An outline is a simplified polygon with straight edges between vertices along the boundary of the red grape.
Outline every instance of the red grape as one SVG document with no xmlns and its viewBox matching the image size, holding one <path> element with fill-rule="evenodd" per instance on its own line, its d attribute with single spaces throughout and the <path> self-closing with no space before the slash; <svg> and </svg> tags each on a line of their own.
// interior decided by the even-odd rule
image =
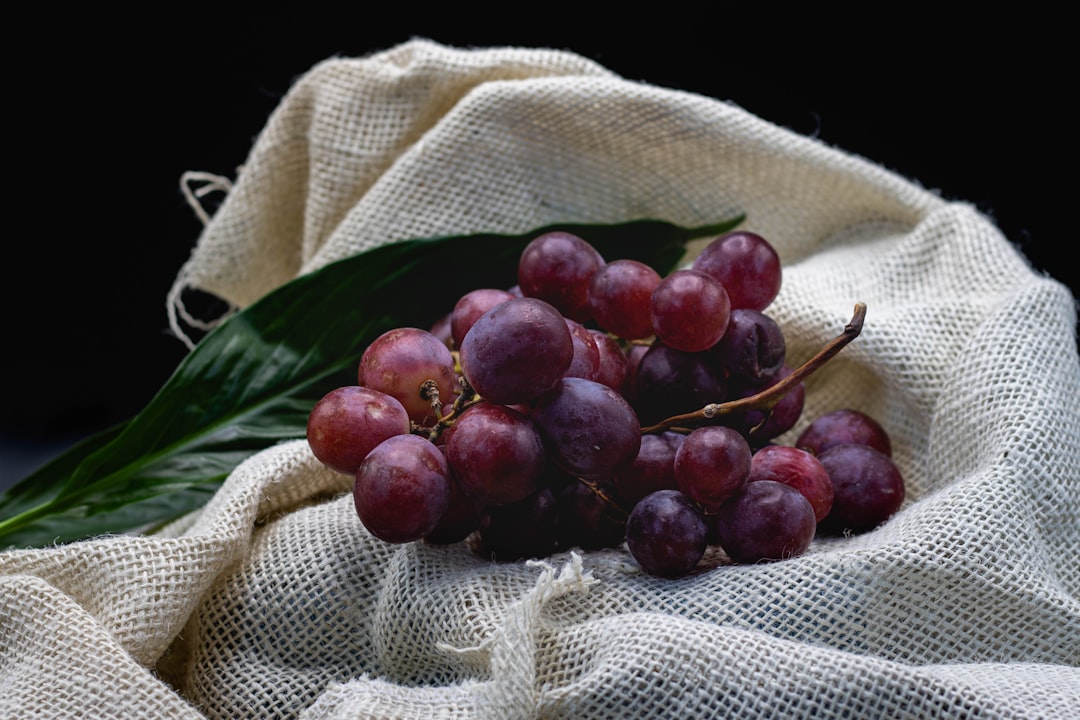
<svg viewBox="0 0 1080 720">
<path fill-rule="evenodd" d="M 519 258 L 517 280 L 523 296 L 541 299 L 549 303 L 565 316 L 582 323 L 592 320 L 592 312 L 589 305 L 588 294 L 593 277 L 606 263 L 597 250 L 582 238 L 569 232 L 553 231 L 538 236 L 529 242 Z"/>
<path fill-rule="evenodd" d="M 752 457 L 750 447 L 745 438 L 735 430 L 722 426 L 705 426 L 693 430 L 680 445 L 674 459 L 674 474 L 680 490 L 710 511 L 715 509 L 744 485 L 750 473 Z"/>
<path fill-rule="evenodd" d="M 733 231 L 717 238 L 707 245 L 692 262 L 691 268 L 708 274 L 720 282 L 727 292 L 732 308 L 748 308 L 756 310 L 764 310 L 778 294 L 782 281 L 782 272 L 780 258 L 773 246 L 764 238 L 756 233 L 745 231 Z"/>
<path fill-rule="evenodd" d="M 508 291 L 494 288 L 479 288 L 468 292 L 459 298 L 449 316 L 451 335 L 454 347 L 460 348 L 465 335 L 479 317 L 496 305 L 515 296 Z"/>
<path fill-rule="evenodd" d="M 357 470 L 353 493 L 355 509 L 363 525 L 375 536 L 389 543 L 404 543 L 421 539 L 433 530 L 449 506 L 451 493 L 449 468 L 442 451 L 432 443 L 418 435 L 406 434 L 388 438 L 371 451 Z"/>
<path fill-rule="evenodd" d="M 652 335 L 651 308 L 652 293 L 661 281 L 661 277 L 657 271 L 642 262 L 626 259 L 620 259 L 606 264 L 594 275 L 589 290 L 589 304 L 596 323 L 605 330 L 625 340 L 643 339 Z"/>
<path fill-rule="evenodd" d="M 752 457 L 748 481 L 773 480 L 792 486 L 806 496 L 814 510 L 816 522 L 820 522 L 829 512 L 833 503 L 834 491 L 829 475 L 822 463 L 812 454 L 796 447 L 780 445 L 771 445 L 760 448 Z"/>
<path fill-rule="evenodd" d="M 441 406 L 436 411 L 424 389 L 425 381 L 435 381 L 442 404 L 452 400 L 457 390 L 457 381 L 453 356 L 444 342 L 428 331 L 416 328 L 396 328 L 383 333 L 366 348 L 361 357 L 358 372 L 358 384 L 395 396 L 402 404 L 412 420 L 419 425 L 430 426 L 437 421 Z"/>
<path fill-rule="evenodd" d="M 317 402 L 309 414 L 306 429 L 308 443 L 313 453 L 320 461 L 337 472 L 353 474 L 370 451 L 384 440 L 395 435 L 406 434 L 410 432 L 410 421 L 406 410 L 396 398 L 381 392 L 360 386 L 343 386 L 330 391 Z"/>
<path fill-rule="evenodd" d="M 506 406 L 487 402 L 480 402 L 466 409 L 455 421 L 446 443 L 448 463 L 454 476 L 465 492 L 484 505 L 499 505 L 521 500 L 537 488 L 546 465 L 546 456 L 542 441 L 533 421 L 519 412 Z"/>
<path fill-rule="evenodd" d="M 745 384 L 760 384 L 774 379 L 783 367 L 786 355 L 786 341 L 781 329 L 774 319 L 759 311 L 746 308 L 736 308 L 731 311 L 728 327 L 723 337 L 711 349 L 718 361 L 736 381 Z"/>
<path fill-rule="evenodd" d="M 650 312 L 651 324 L 656 335 L 664 344 L 685 352 L 702 352 L 713 346 L 725 333 L 729 320 L 731 305 L 723 285 L 711 276 L 694 270 L 677 270 L 665 277 L 656 287 L 651 297 Z"/>
</svg>

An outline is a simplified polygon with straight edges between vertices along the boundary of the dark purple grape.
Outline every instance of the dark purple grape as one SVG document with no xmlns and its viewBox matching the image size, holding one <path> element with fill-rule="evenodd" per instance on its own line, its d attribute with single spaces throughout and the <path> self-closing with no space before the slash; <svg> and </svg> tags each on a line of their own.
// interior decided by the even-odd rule
<svg viewBox="0 0 1080 720">
<path fill-rule="evenodd" d="M 515 296 L 508 291 L 495 288 L 480 288 L 469 291 L 459 298 L 449 316 L 451 335 L 454 347 L 459 348 L 466 334 L 479 317 L 498 304 Z"/>
<path fill-rule="evenodd" d="M 670 347 L 658 341 L 642 354 L 637 364 L 634 377 L 635 401 L 634 406 L 643 421 L 650 424 L 675 415 L 696 411 L 709 404 L 723 402 L 727 393 L 727 380 L 722 368 L 709 353 L 688 353 Z"/>
<path fill-rule="evenodd" d="M 463 340 L 459 352 L 459 359 L 463 374 L 474 390 L 482 397 L 491 402 L 510 405 L 529 402 L 554 386 L 570 366 L 574 353 L 573 341 L 564 317 L 550 303 L 533 298 L 512 298 L 497 305 L 477 319 Z"/>
<path fill-rule="evenodd" d="M 660 281 L 651 297 L 650 314 L 652 327 L 658 339 L 666 345 L 685 352 L 702 352 L 713 346 L 725 333 L 729 320 L 731 305 L 726 291 L 721 283 L 711 276 L 705 273 L 687 269 L 674 271 Z"/>
<path fill-rule="evenodd" d="M 509 561 L 530 558 L 541 558 L 551 555 L 557 548 L 559 533 L 559 513 L 557 499 L 551 486 L 544 485 L 524 499 L 510 504 L 489 508 L 482 518 L 478 534 L 479 540 L 477 551 L 497 561 Z"/>
<path fill-rule="evenodd" d="M 582 323 L 588 323 L 592 318 L 588 295 L 593 276 L 605 265 L 604 259 L 596 249 L 580 237 L 569 232 L 553 231 L 537 236 L 524 249 L 519 259 L 518 270 L 518 284 L 523 296 L 541 299 L 551 304 L 564 316 Z"/>
<path fill-rule="evenodd" d="M 819 525 L 823 534 L 861 533 L 876 528 L 898 511 L 905 497 L 905 486 L 901 472 L 889 456 L 869 446 L 860 444 L 833 445 L 818 457 L 829 475 L 833 486 L 834 498 L 831 510 Z"/>
<path fill-rule="evenodd" d="M 353 493 L 355 509 L 362 523 L 375 536 L 389 543 L 403 543 L 419 540 L 432 531 L 448 508 L 451 494 L 449 469 L 442 451 L 432 443 L 418 435 L 406 434 L 388 438 L 371 451 L 357 470 Z"/>
<path fill-rule="evenodd" d="M 745 484 L 750 473 L 752 456 L 750 447 L 745 438 L 734 429 L 722 426 L 704 426 L 696 429 L 688 435 L 677 450 L 674 460 L 674 473 L 679 489 L 686 495 L 700 504 L 708 511 L 714 510 L 741 488 Z"/>
<path fill-rule="evenodd" d="M 805 428 L 794 444 L 820 456 L 824 451 L 836 445 L 845 444 L 860 444 L 867 445 L 889 456 L 892 454 L 890 437 L 882 426 L 870 416 L 858 410 L 845 408 L 831 411 L 817 417 Z"/>
<path fill-rule="evenodd" d="M 364 350 L 358 367 L 358 384 L 396 397 L 405 408 L 413 422 L 423 426 L 433 425 L 437 420 L 442 405 L 452 400 L 458 389 L 453 356 L 444 342 L 428 331 L 417 328 L 396 328 L 383 333 Z M 437 409 L 433 408 L 431 398 L 423 386 L 430 380 L 436 383 L 441 401 Z"/>
<path fill-rule="evenodd" d="M 545 470 L 547 459 L 544 446 L 536 426 L 530 418 L 507 406 L 488 402 L 480 402 L 469 407 L 455 420 L 446 440 L 447 460 L 453 475 L 465 491 L 482 505 L 500 505 L 520 500 L 535 491 Z"/>
<path fill-rule="evenodd" d="M 707 245 L 691 264 L 691 268 L 708 274 L 720 282 L 727 292 L 732 308 L 748 308 L 756 310 L 764 310 L 778 294 L 782 280 L 782 270 L 779 255 L 769 242 L 756 233 L 744 231 L 733 231 L 717 238 Z"/>
<path fill-rule="evenodd" d="M 757 450 L 752 457 L 748 482 L 767 480 L 777 481 L 791 486 L 800 491 L 810 502 L 814 510 L 816 521 L 820 522 L 832 508 L 834 493 L 831 480 L 824 466 L 813 454 L 795 447 L 780 445 L 768 445 Z"/>
<path fill-rule="evenodd" d="M 342 473 L 353 475 L 368 453 L 386 438 L 411 432 L 409 416 L 399 400 L 387 394 L 361 386 L 343 386 L 330 391 L 316 403 L 309 415 L 306 430 L 308 443 L 314 455 L 329 468 Z"/>
<path fill-rule="evenodd" d="M 575 476 L 596 481 L 608 481 L 617 471 L 631 463 L 639 451 L 641 439 L 640 423 L 629 403 L 615 390 L 598 382 L 581 378 L 565 377 L 538 399 L 530 415 L 539 429 L 549 456 L 558 468 Z"/>
<path fill-rule="evenodd" d="M 651 267 L 639 261 L 628 259 L 619 259 L 606 264 L 593 277 L 589 291 L 589 304 L 596 323 L 606 331 L 625 340 L 645 339 L 653 334 L 651 312 L 652 293 L 662 280 L 660 274 Z"/>
<path fill-rule="evenodd" d="M 686 575 L 695 568 L 702 558 L 707 547 L 708 525 L 704 515 L 695 503 L 678 490 L 660 490 L 649 495 L 638 502 L 630 513 L 626 525 L 626 542 L 628 550 L 645 572 L 660 577 L 678 577 Z"/>
<path fill-rule="evenodd" d="M 759 311 L 747 308 L 736 308 L 731 311 L 728 327 L 724 335 L 711 350 L 719 362 L 737 382 L 744 384 L 760 384 L 774 379 L 783 367 L 786 355 L 786 339 L 779 325 L 769 316 Z"/>
<path fill-rule="evenodd" d="M 650 433 L 642 435 L 639 453 L 631 464 L 617 472 L 613 478 L 612 482 L 620 501 L 630 508 L 647 495 L 661 489 L 678 489 L 678 484 L 675 477 L 674 464 L 676 453 L 686 438 L 684 434 L 666 431 L 658 433 Z"/>
<path fill-rule="evenodd" d="M 721 506 L 716 515 L 716 538 L 719 545 L 735 563 L 744 564 L 782 560 L 798 556 L 804 553 L 814 538 L 816 525 L 813 508 L 804 495 L 791 486 L 773 480 L 762 480 L 748 483 L 730 499 Z"/>
<path fill-rule="evenodd" d="M 556 492 L 559 509 L 559 545 L 564 548 L 578 547 L 588 550 L 617 547 L 622 543 L 625 534 L 626 520 L 617 509 L 597 491 L 580 481 L 576 481 L 563 486 Z M 611 487 L 599 487 L 600 491 L 610 496 L 612 492 Z"/>
<path fill-rule="evenodd" d="M 746 437 L 753 447 L 757 448 L 765 445 L 794 426 L 802 415 L 805 403 L 805 385 L 801 382 L 793 386 L 767 414 L 764 410 L 749 410 L 730 414 L 723 417 L 721 423 L 736 429 Z M 749 397 L 765 390 L 792 374 L 793 369 L 785 365 L 774 378 L 760 385 L 744 386 L 734 386 L 730 388 L 731 400 Z"/>
</svg>

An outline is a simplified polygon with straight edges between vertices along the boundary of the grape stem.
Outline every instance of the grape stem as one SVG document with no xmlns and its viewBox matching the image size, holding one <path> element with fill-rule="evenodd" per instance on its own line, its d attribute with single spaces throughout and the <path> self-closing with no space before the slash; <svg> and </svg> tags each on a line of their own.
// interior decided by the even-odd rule
<svg viewBox="0 0 1080 720">
<path fill-rule="evenodd" d="M 478 395 L 464 377 L 460 377 L 461 392 L 457 395 L 451 408 L 445 416 L 439 416 L 439 420 L 430 428 L 423 428 L 417 431 L 427 436 L 430 441 L 435 442 L 444 429 L 452 425 L 455 419 L 467 408 L 479 401 Z M 430 395 L 433 409 L 438 413 L 441 408 L 437 384 L 432 380 L 428 380 L 421 385 Z"/>
<path fill-rule="evenodd" d="M 655 433 L 673 429 L 699 425 L 722 416 L 747 410 L 764 410 L 767 416 L 791 389 L 804 380 L 821 367 L 861 333 L 866 313 L 866 304 L 859 302 L 855 305 L 853 317 L 840 335 L 830 341 L 812 357 L 786 377 L 775 384 L 754 395 L 723 403 L 711 403 L 696 411 L 670 417 L 655 424 L 642 427 L 642 434 Z"/>
</svg>

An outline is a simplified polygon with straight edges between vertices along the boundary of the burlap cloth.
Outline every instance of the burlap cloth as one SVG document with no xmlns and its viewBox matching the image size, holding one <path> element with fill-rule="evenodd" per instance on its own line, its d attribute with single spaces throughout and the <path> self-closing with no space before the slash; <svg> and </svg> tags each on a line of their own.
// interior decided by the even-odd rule
<svg viewBox="0 0 1080 720">
<path fill-rule="evenodd" d="M 156 536 L 120 536 L 0 554 L 0 702 L 4 717 L 199 718 L 1069 718 L 1080 717 L 1080 378 L 1074 334 L 1076 309 L 1068 288 L 1037 273 L 989 220 L 966 203 L 946 199 L 859 157 L 780 128 L 716 99 L 630 82 L 572 53 L 530 49 L 457 49 L 416 40 L 369 57 L 329 59 L 300 77 L 271 117 L 176 282 L 244 306 L 297 275 L 366 248 L 406 238 L 488 231 L 520 233 L 552 222 L 613 222 L 646 216 L 696 226 L 745 211 L 746 226 L 770 238 L 786 263 L 783 288 L 770 310 L 786 330 L 791 359 L 802 360 L 841 329 L 859 299 L 869 306 L 864 333 L 808 384 L 806 417 L 840 405 L 865 409 L 890 429 L 909 496 L 891 522 L 867 535 L 816 542 L 804 557 L 765 566 L 722 566 L 712 555 L 701 572 L 673 582 L 644 575 L 624 550 L 564 553 L 536 562 L 493 565 L 464 546 L 388 545 L 367 535 L 353 511 L 348 478 L 321 468 L 302 439 L 269 448 L 240 465 L 207 507 Z"/>
</svg>

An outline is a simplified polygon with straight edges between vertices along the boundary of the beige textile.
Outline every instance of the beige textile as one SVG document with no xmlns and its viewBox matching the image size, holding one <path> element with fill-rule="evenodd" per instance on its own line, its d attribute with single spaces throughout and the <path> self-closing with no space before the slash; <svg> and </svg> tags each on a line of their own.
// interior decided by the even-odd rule
<svg viewBox="0 0 1080 720">
<path fill-rule="evenodd" d="M 731 567 L 711 553 L 698 573 L 674 581 L 645 576 L 624 550 L 562 553 L 539 561 L 493 565 L 464 546 L 388 545 L 366 534 L 353 511 L 348 478 L 322 468 L 301 438 L 264 450 L 239 466 L 207 506 L 157 535 L 104 537 L 58 547 L 0 552 L 0 714 L 5 718 L 811 718 L 1080 718 L 1080 371 L 1074 334 L 1077 307 L 1066 287 L 1037 273 L 989 220 L 963 201 L 945 199 L 864 159 L 781 128 L 716 99 L 630 81 L 570 52 L 519 48 L 460 49 L 419 39 L 365 58 L 329 58 L 301 76 L 271 117 L 177 280 L 243 307 L 296 276 L 358 251 L 396 240 L 483 231 L 521 232 L 553 222 L 614 222 L 647 216 L 695 226 L 745 212 L 746 224 L 772 241 L 784 260 L 784 287 L 769 311 L 784 327 L 792 360 L 801 361 L 841 330 L 858 300 L 869 307 L 863 334 L 808 383 L 805 418 L 840 405 L 864 409 L 888 427 L 907 486 L 906 505 L 888 524 L 864 536 L 816 541 L 803 557 L 773 564 Z"/>
</svg>

